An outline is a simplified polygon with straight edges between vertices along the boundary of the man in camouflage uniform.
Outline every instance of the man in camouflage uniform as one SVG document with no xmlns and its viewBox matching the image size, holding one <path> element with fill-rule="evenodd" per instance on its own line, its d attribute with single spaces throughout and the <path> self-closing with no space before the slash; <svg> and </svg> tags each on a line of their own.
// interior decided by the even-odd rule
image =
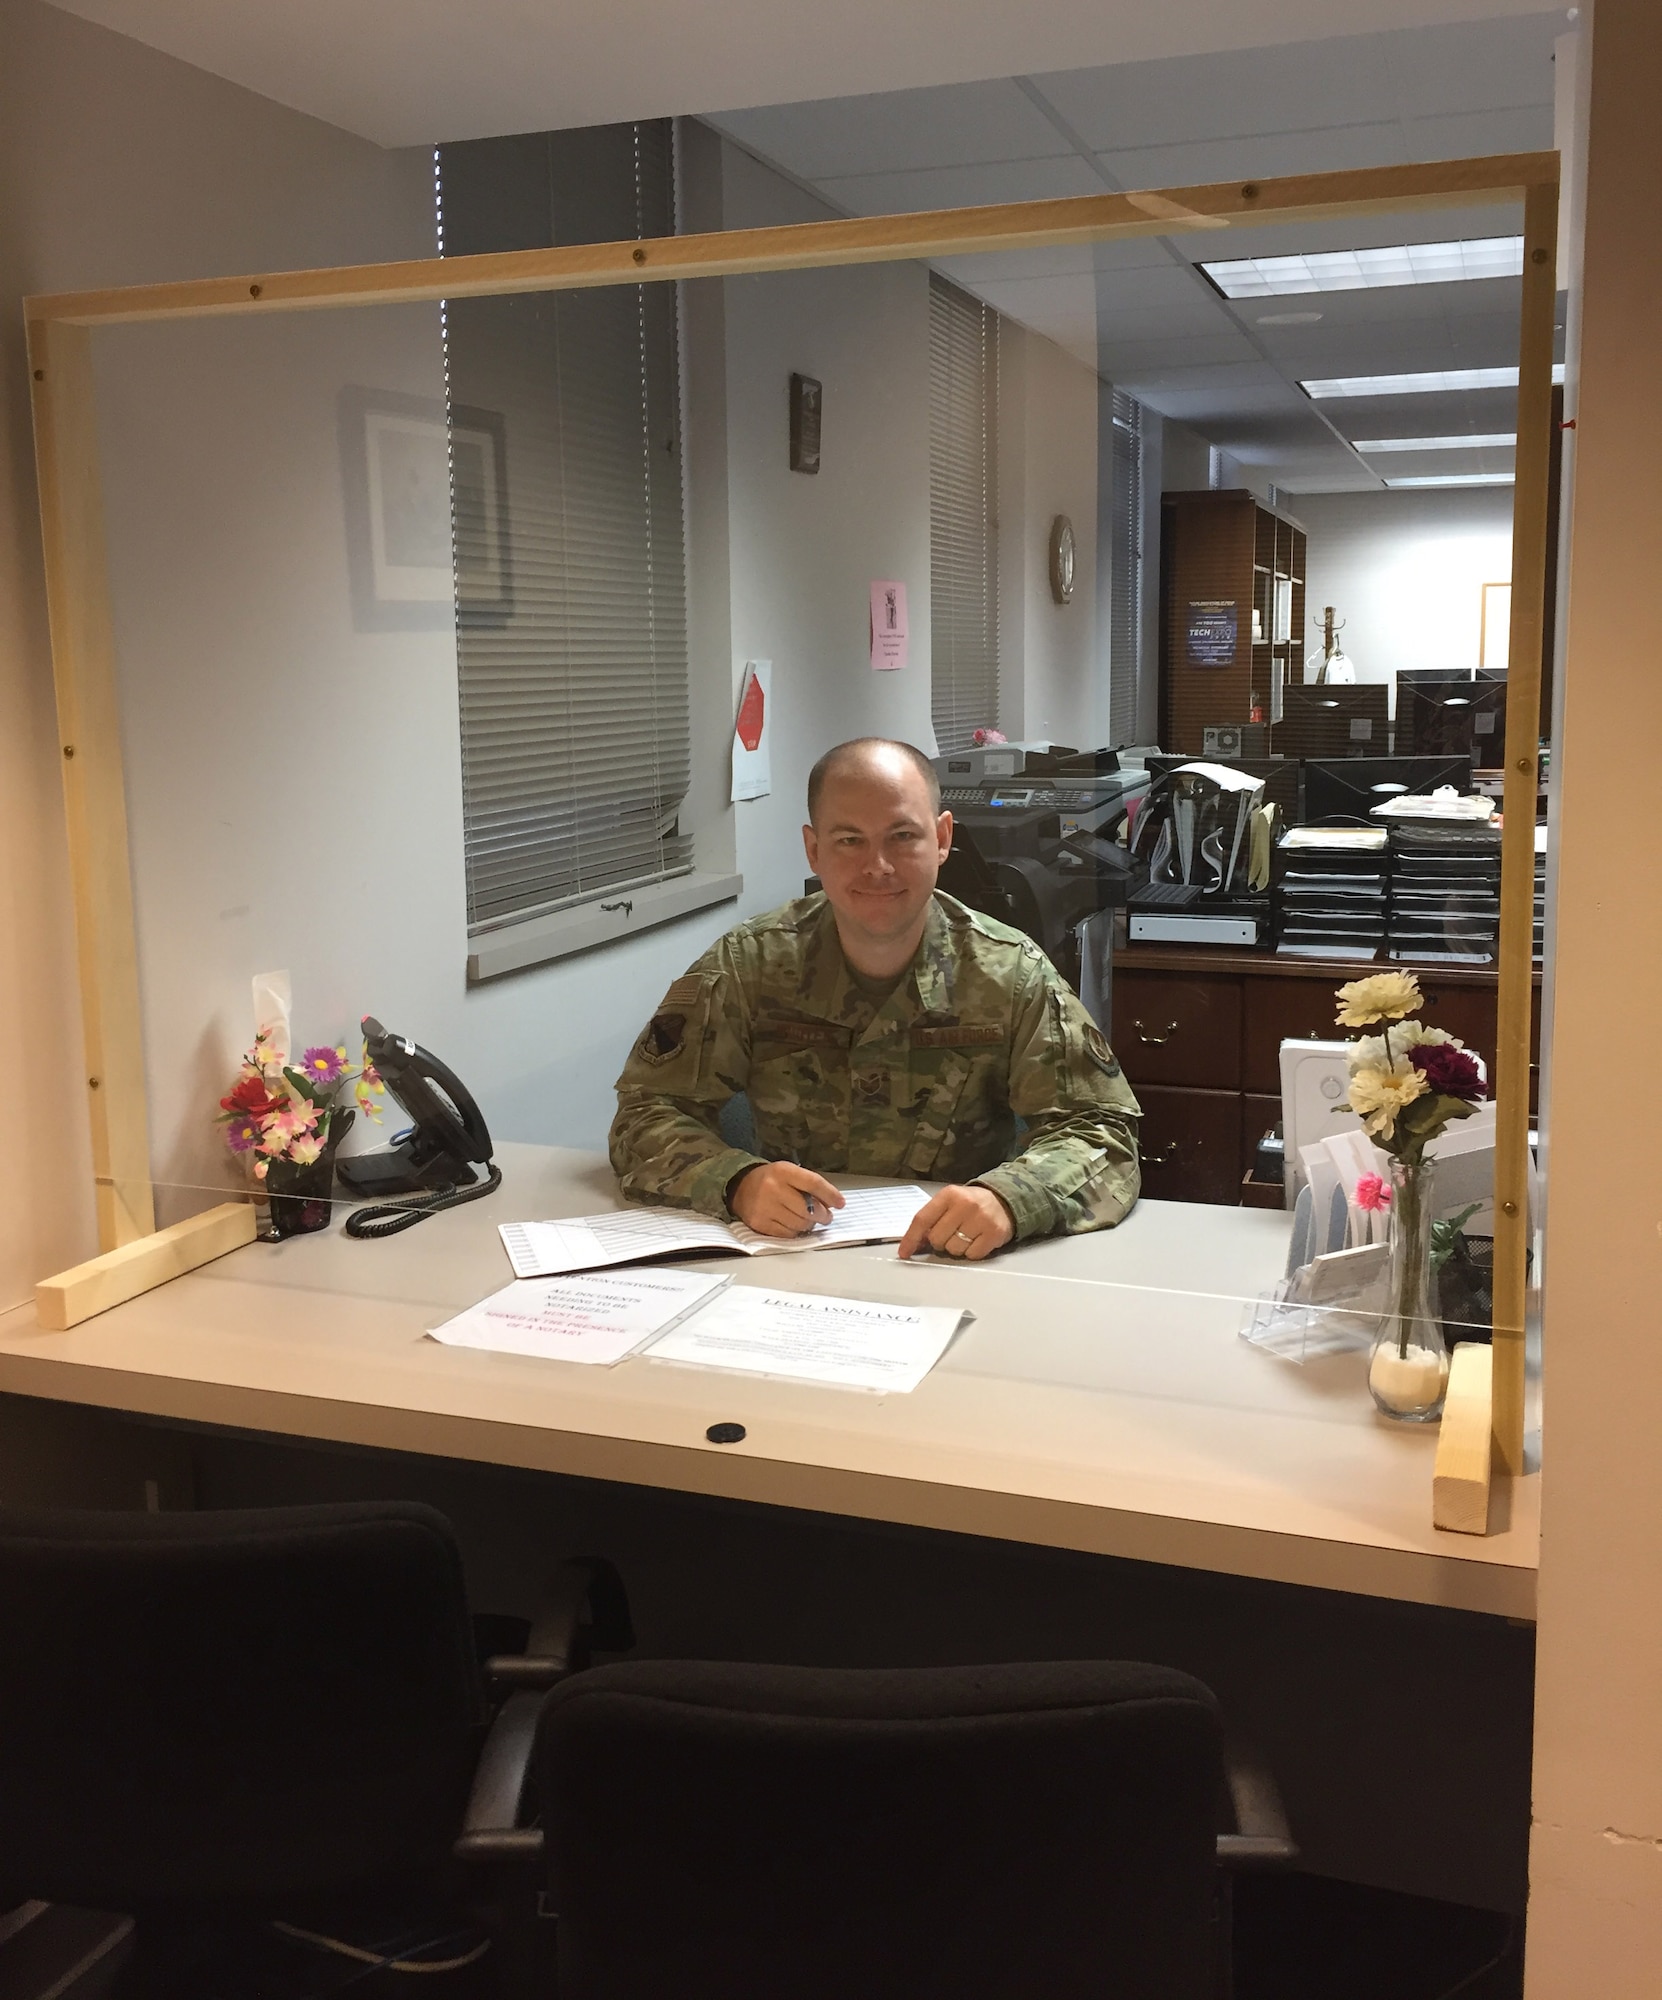
<svg viewBox="0 0 1662 2000">
<path fill-rule="evenodd" d="M 952 834 L 931 765 L 912 746 L 865 738 L 826 753 L 810 778 L 807 853 L 825 891 L 735 927 L 673 984 L 633 1049 L 621 1078 L 609 1152 L 627 1197 L 738 1216 L 767 1235 L 800 1234 L 843 1198 L 825 1174 L 928 1178 L 949 1183 L 917 1217 L 900 1247 L 982 1259 L 1008 1240 L 1090 1230 L 1119 1222 L 1138 1195 L 1137 1104 L 1103 1036 L 1035 944 L 934 889 Z M 727 1145 L 716 1127 L 720 1107 L 741 1090 L 750 1099 L 761 1157 Z"/>
</svg>

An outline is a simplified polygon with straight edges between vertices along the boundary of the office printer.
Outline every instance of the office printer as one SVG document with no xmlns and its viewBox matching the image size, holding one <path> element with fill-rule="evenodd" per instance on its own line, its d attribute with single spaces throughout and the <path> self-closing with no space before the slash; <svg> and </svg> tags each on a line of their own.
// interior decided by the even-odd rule
<svg viewBox="0 0 1662 2000">
<path fill-rule="evenodd" d="M 1117 837 L 1129 801 L 1147 792 L 1147 772 L 1121 769 L 1116 754 L 1106 749 L 1082 753 L 1053 743 L 982 746 L 931 760 L 942 785 L 942 804 L 955 815 L 954 852 L 940 879 L 943 890 L 1029 933 L 1067 978 L 1077 954 L 1076 927 L 1101 911 L 1122 903 L 1143 872 Z M 989 768 L 988 759 L 1008 769 Z"/>
</svg>

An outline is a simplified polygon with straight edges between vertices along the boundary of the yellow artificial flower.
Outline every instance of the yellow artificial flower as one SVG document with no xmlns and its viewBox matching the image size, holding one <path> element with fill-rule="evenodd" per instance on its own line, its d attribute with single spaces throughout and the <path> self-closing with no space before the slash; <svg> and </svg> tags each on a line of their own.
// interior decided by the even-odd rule
<svg viewBox="0 0 1662 2000">
<path fill-rule="evenodd" d="M 1360 1070 L 1352 1076 L 1348 1093 L 1348 1103 L 1362 1118 L 1364 1129 L 1376 1139 L 1388 1140 L 1392 1137 L 1397 1119 L 1407 1105 L 1425 1093 L 1428 1087 L 1424 1074 L 1404 1059 L 1387 1069 L 1380 1067 Z"/>
<path fill-rule="evenodd" d="M 1343 985 L 1336 992 L 1340 1006 L 1336 1018 L 1339 1026 L 1358 1027 L 1397 1020 L 1418 1010 L 1424 1002 L 1414 974 L 1393 971 L 1374 975 Z"/>
</svg>

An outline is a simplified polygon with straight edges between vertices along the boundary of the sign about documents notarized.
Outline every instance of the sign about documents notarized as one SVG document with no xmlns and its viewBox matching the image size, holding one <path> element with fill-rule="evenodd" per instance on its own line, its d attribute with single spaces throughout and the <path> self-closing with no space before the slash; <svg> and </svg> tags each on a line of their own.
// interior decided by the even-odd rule
<svg viewBox="0 0 1662 2000">
<path fill-rule="evenodd" d="M 1234 664 L 1238 637 L 1238 603 L 1233 600 L 1191 600 L 1188 607 L 1187 626 L 1187 659 L 1190 665 L 1205 667 L 1226 667 Z"/>
</svg>

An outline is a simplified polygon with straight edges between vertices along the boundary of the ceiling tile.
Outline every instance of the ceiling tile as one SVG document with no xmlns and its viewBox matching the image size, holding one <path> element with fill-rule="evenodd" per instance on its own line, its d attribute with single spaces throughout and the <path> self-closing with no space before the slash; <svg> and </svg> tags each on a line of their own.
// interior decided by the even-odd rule
<svg viewBox="0 0 1662 2000">
<path fill-rule="evenodd" d="M 1411 32 L 1379 37 L 1382 62 L 1389 67 L 1391 91 L 1401 115 L 1409 118 L 1445 113 L 1461 115 L 1526 105 L 1544 106 L 1549 115 L 1553 101 L 1553 41 L 1570 30 L 1564 9 L 1509 19 L 1453 24 L 1418 34 Z"/>
<path fill-rule="evenodd" d="M 1411 159 L 1422 161 L 1553 149 L 1554 140 L 1553 112 L 1550 105 L 1425 117 L 1405 122 L 1404 129 Z"/>
<path fill-rule="evenodd" d="M 879 215 L 1103 193 L 1103 183 L 1080 158 L 1071 154 L 1066 158 L 1031 159 L 895 173 L 826 177 L 815 183 L 829 201 L 855 215 Z"/>
<path fill-rule="evenodd" d="M 1098 157 L 1118 185 L 1125 188 L 1171 188 L 1401 164 L 1409 157 L 1403 130 L 1394 122 L 1377 122 L 1316 130 L 1273 133 L 1236 138 L 1216 138 L 1134 150 L 1102 151 Z"/>
<path fill-rule="evenodd" d="M 811 180 L 857 174 L 904 172 L 981 162 L 1069 155 L 1071 145 L 1013 81 L 1004 80 L 822 100 L 721 114 L 707 122 L 799 176 Z"/>
</svg>

